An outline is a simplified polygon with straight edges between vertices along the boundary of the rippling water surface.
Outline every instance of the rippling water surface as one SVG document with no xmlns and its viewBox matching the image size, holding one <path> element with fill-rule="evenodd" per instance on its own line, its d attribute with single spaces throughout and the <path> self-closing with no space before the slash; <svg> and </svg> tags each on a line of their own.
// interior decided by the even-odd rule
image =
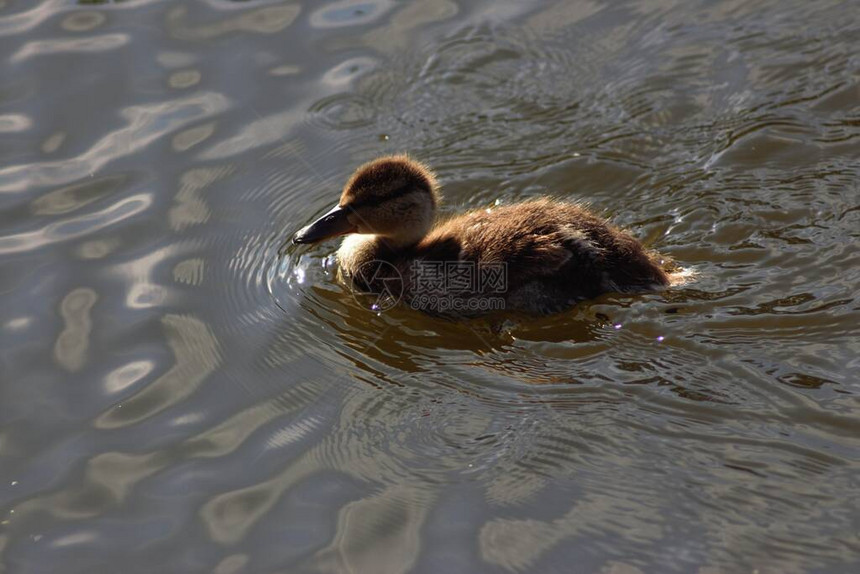
<svg viewBox="0 0 860 574">
<path fill-rule="evenodd" d="M 0 572 L 348 572 L 362 573 L 592 572 L 855 572 L 860 562 L 860 250 L 860 5 L 855 1 L 802 0 L 318 1 L 0 0 Z M 546 195 L 585 201 L 697 274 L 696 280 L 658 295 L 604 297 L 544 319 L 442 321 L 402 308 L 375 314 L 336 282 L 331 243 L 278 252 L 285 238 L 327 209 L 354 166 L 379 154 L 407 151 L 438 168 L 449 212 Z"/>
</svg>

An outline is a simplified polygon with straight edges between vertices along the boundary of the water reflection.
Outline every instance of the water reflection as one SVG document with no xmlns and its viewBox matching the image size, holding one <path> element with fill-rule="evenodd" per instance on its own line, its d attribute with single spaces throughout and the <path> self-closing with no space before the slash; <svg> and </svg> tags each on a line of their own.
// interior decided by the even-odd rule
<svg viewBox="0 0 860 574">
<path fill-rule="evenodd" d="M 121 111 L 129 126 L 109 133 L 96 142 L 90 149 L 78 156 L 70 159 L 46 161 L 0 169 L 0 193 L 22 192 L 36 186 L 45 187 L 65 184 L 91 176 L 111 161 L 143 150 L 149 144 L 189 123 L 224 111 L 228 106 L 228 100 L 221 94 L 207 93 L 189 96 L 183 100 L 142 106 L 133 106 Z"/>
<path fill-rule="evenodd" d="M 314 11 L 310 17 L 310 24 L 317 28 L 325 28 L 360 25 L 372 22 L 380 18 L 395 5 L 389 0 L 364 1 L 360 0 L 342 0 L 337 2 L 330 3 Z"/>
<path fill-rule="evenodd" d="M 169 33 L 178 39 L 196 41 L 213 39 L 227 34 L 244 32 L 253 33 L 272 34 L 280 32 L 292 24 L 298 16 L 301 10 L 300 6 L 289 3 L 284 5 L 268 6 L 242 11 L 229 17 L 225 17 L 213 23 L 194 25 L 187 22 L 190 18 L 187 7 L 174 7 L 167 14 L 166 22 Z"/>
<path fill-rule="evenodd" d="M 88 235 L 133 217 L 146 210 L 152 203 L 151 194 L 141 194 L 124 199 L 106 208 L 87 215 L 82 215 L 63 219 L 32 231 L 27 231 L 0 236 L 0 254 L 31 251 L 58 242 L 65 241 Z"/>
<path fill-rule="evenodd" d="M 96 426 L 100 428 L 112 428 L 133 424 L 165 409 L 191 394 L 221 362 L 218 342 L 204 324 L 192 317 L 175 316 L 167 315 L 162 321 L 167 334 L 168 342 L 175 356 L 174 366 L 139 392 L 125 399 L 95 421 Z"/>
</svg>

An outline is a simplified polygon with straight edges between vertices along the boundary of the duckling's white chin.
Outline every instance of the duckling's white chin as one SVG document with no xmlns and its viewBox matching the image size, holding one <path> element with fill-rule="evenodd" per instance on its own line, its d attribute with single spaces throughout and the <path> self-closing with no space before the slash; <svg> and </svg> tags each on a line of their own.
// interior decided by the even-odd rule
<svg viewBox="0 0 860 574">
<path fill-rule="evenodd" d="M 371 234 L 350 234 L 344 238 L 336 255 L 338 263 L 345 272 L 350 275 L 363 263 L 374 258 L 377 248 L 378 236 Z"/>
</svg>

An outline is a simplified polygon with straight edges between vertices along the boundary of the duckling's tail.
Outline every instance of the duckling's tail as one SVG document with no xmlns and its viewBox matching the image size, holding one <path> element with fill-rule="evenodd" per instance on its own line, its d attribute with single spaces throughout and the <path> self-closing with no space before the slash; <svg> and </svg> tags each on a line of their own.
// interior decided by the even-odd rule
<svg viewBox="0 0 860 574">
<path fill-rule="evenodd" d="M 675 287 L 685 285 L 693 281 L 697 278 L 698 274 L 694 269 L 683 267 L 671 258 L 660 254 L 654 251 L 648 251 L 649 258 L 664 271 L 669 280 L 668 287 Z"/>
<path fill-rule="evenodd" d="M 670 281 L 669 286 L 672 287 L 676 287 L 686 285 L 694 281 L 698 276 L 698 272 L 691 268 L 684 268 L 679 266 L 672 271 L 667 273 Z"/>
</svg>

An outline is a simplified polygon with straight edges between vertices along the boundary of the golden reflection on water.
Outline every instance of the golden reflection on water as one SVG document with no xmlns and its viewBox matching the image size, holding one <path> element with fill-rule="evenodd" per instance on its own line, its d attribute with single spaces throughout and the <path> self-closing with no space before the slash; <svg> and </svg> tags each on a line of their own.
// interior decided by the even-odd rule
<svg viewBox="0 0 860 574">
<path fill-rule="evenodd" d="M 330 546 L 320 551 L 314 561 L 314 566 L 321 572 L 333 573 L 346 571 L 391 573 L 407 571 L 412 568 L 421 549 L 421 527 L 434 500 L 419 489 L 408 485 L 391 486 L 369 497 L 349 503 L 341 511 L 338 517 L 337 534 Z"/>
<path fill-rule="evenodd" d="M 212 23 L 195 25 L 186 22 L 189 12 L 186 7 L 174 7 L 167 13 L 166 23 L 170 34 L 179 39 L 195 41 L 210 40 L 226 34 L 241 32 L 247 32 L 265 34 L 272 34 L 282 31 L 293 23 L 302 9 L 296 4 L 288 3 L 283 5 L 265 6 L 247 11 L 240 12 L 231 17 L 225 18 Z"/>
<path fill-rule="evenodd" d="M 193 169 L 183 174 L 179 183 L 179 188 L 175 198 L 176 204 L 168 211 L 168 216 L 171 227 L 174 231 L 179 231 L 188 226 L 204 223 L 210 218 L 210 211 L 201 193 L 212 184 L 230 175 L 235 171 L 234 167 L 228 165 L 209 168 Z"/>
<path fill-rule="evenodd" d="M 164 410 L 191 395 L 222 362 L 221 351 L 216 336 L 204 322 L 194 317 L 182 315 L 166 315 L 161 319 L 167 341 L 174 355 L 175 361 L 172 367 L 141 390 L 114 406 L 95 420 L 94 424 L 97 428 L 110 429 L 135 424 Z"/>
<path fill-rule="evenodd" d="M 60 312 L 65 324 L 65 328 L 59 336 L 54 346 L 54 357 L 61 366 L 67 370 L 72 372 L 80 370 L 86 362 L 92 325 L 90 312 L 98 297 L 95 291 L 89 288 L 77 288 L 64 297 L 60 305 Z"/>
</svg>

